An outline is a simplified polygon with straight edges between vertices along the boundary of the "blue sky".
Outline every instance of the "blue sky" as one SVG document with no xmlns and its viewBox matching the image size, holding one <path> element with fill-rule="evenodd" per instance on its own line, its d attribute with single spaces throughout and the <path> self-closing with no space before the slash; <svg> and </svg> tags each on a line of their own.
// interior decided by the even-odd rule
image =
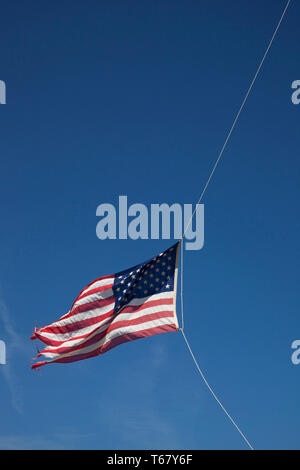
<svg viewBox="0 0 300 470">
<path fill-rule="evenodd" d="M 99 240 L 96 236 L 96 207 L 103 202 L 117 204 L 119 195 L 128 195 L 128 203 L 196 203 L 244 95 L 284 7 L 285 1 L 204 1 L 116 2 L 113 1 L 7 2 L 1 6 L 0 50 L 0 78 L 7 84 L 7 105 L 0 105 L 1 149 L 0 337 L 7 345 L 7 365 L 0 365 L 0 448 L 130 449 L 245 449 L 244 442 L 210 395 L 196 371 L 180 333 L 169 333 L 122 345 L 97 358 L 67 365 L 57 364 L 44 367 L 40 373 L 30 370 L 30 358 L 36 355 L 35 342 L 29 341 L 36 319 L 41 327 L 66 313 L 79 291 L 94 278 L 130 267 L 157 254 L 175 242 L 166 240 Z M 291 342 L 300 338 L 299 301 L 299 155 L 298 144 L 300 107 L 291 103 L 291 83 L 299 77 L 299 3 L 293 1 L 205 197 L 205 244 L 201 251 L 185 251 L 184 265 L 185 332 L 209 382 L 256 449 L 299 449 L 299 403 L 300 367 L 291 363 Z"/>
</svg>

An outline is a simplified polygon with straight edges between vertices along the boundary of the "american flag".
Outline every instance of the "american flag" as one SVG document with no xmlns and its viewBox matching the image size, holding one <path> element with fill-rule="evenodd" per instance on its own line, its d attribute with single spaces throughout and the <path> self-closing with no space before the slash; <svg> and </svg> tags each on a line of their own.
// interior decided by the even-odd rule
<svg viewBox="0 0 300 470">
<path fill-rule="evenodd" d="M 48 360 L 32 364 L 33 369 L 49 363 L 67 363 L 81 360 L 100 355 L 118 345 L 133 340 L 161 333 L 178 330 L 178 323 L 176 313 L 176 291 L 179 242 L 152 259 L 112 275 L 103 276 L 95 280 L 82 290 L 75 300 L 69 312 L 53 323 L 41 328 L 36 328 L 31 339 L 40 339 L 46 346 L 36 357 L 44 356 Z"/>
</svg>

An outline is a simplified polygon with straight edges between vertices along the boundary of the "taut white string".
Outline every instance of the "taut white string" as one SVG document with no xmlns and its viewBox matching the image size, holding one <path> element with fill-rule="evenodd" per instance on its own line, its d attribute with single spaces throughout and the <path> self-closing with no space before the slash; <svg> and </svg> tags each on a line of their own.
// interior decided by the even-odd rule
<svg viewBox="0 0 300 470">
<path fill-rule="evenodd" d="M 207 381 L 195 357 L 184 332 L 183 296 L 183 239 L 188 228 L 197 209 L 197 207 L 200 203 L 204 195 L 213 175 L 222 156 L 233 131 L 250 93 L 267 56 L 273 42 L 291 1 L 292 0 L 288 0 L 266 50 L 260 63 L 252 80 L 235 118 L 213 167 L 206 182 L 195 208 L 185 228 L 180 240 L 181 244 L 181 322 L 182 324 L 180 330 L 182 334 L 196 367 L 209 391 L 242 437 L 250 449 L 254 450 L 252 446 L 216 395 Z"/>
<path fill-rule="evenodd" d="M 197 209 L 197 206 L 201 201 L 204 195 L 214 173 L 223 154 L 229 140 L 238 120 L 254 84 L 267 56 L 273 42 L 291 1 L 292 0 L 288 0 L 283 12 L 273 34 L 265 52 L 261 61 L 254 76 L 243 100 L 237 114 L 229 131 L 219 154 L 217 158 L 210 174 L 206 182 L 199 199 L 193 212 L 185 228 L 181 239 L 183 239 L 188 228 Z"/>
</svg>

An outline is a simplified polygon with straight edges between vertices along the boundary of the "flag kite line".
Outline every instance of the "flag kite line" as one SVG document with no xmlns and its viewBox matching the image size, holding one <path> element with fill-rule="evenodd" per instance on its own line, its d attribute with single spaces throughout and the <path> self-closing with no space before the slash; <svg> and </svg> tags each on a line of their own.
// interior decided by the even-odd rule
<svg viewBox="0 0 300 470">
<path fill-rule="evenodd" d="M 179 330 L 176 312 L 176 292 L 178 264 L 179 241 L 176 244 L 157 256 L 147 261 L 112 275 L 103 276 L 95 280 L 82 290 L 74 302 L 69 312 L 50 325 L 40 328 L 36 327 L 31 339 L 40 339 L 46 346 L 36 357 L 43 356 L 49 360 L 35 363 L 30 367 L 34 369 L 50 363 L 67 363 L 82 360 L 100 355 L 120 344 L 137 339 L 146 337 L 161 333 Z"/>
<path fill-rule="evenodd" d="M 188 222 L 184 229 L 181 239 L 183 239 L 187 230 L 191 223 L 194 215 L 203 197 L 212 178 L 222 156 L 226 148 L 232 133 L 236 125 L 242 111 L 245 105 L 249 95 L 255 83 L 258 76 L 267 56 L 275 38 L 291 1 L 292 0 L 288 0 L 272 36 L 252 80 L 243 100 L 233 122 L 222 147 L 220 151 L 213 167 L 205 184 L 201 194 L 193 212 L 192 213 Z"/>
<path fill-rule="evenodd" d="M 257 69 L 233 122 L 222 147 L 201 193 L 195 208 L 184 228 L 184 231 L 179 242 L 183 241 L 185 234 L 202 199 L 212 178 L 222 156 L 225 150 L 230 138 L 248 98 L 267 56 L 290 4 L 291 0 L 287 0 L 287 2 L 275 29 Z M 194 355 L 184 331 L 183 297 L 183 243 L 182 243 L 181 270 L 181 307 L 182 327 L 180 329 L 191 356 L 200 375 L 210 392 L 242 437 L 250 449 L 254 450 L 252 446 L 218 398 L 208 383 Z"/>
</svg>

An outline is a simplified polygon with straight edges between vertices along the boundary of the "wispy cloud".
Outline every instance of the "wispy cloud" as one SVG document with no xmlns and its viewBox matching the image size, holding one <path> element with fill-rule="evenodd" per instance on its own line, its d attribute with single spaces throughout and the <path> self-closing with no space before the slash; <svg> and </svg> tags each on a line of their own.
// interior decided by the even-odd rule
<svg viewBox="0 0 300 470">
<path fill-rule="evenodd" d="M 1 298 L 2 296 L 0 298 L 0 318 L 5 332 L 8 337 L 10 342 L 10 346 L 13 348 L 17 348 L 21 347 L 22 343 L 18 334 L 17 333 L 13 323 L 12 317 L 8 310 L 7 306 L 3 299 Z"/>
<path fill-rule="evenodd" d="M 27 435 L 20 435 L 16 434 L 8 435 L 0 435 L 0 450 L 54 450 L 75 449 L 79 449 L 83 448 L 83 443 L 86 442 L 94 436 L 93 434 L 87 434 L 77 433 L 73 431 L 64 430 L 63 431 L 43 436 L 39 434 Z"/>
<path fill-rule="evenodd" d="M 21 386 L 12 366 L 12 358 L 16 350 L 21 351 L 25 349 L 24 343 L 16 330 L 12 317 L 4 300 L 0 296 L 0 320 L 7 339 L 7 360 L 5 365 L 1 365 L 0 368 L 10 391 L 11 399 L 11 403 L 14 409 L 19 413 L 23 413 L 23 408 L 22 391 Z"/>
<path fill-rule="evenodd" d="M 11 399 L 11 403 L 13 407 L 18 413 L 22 414 L 23 412 L 23 407 L 22 390 L 19 381 L 10 364 L 6 364 L 5 366 L 1 366 L 1 370 L 4 377 L 7 383 L 10 393 Z"/>
</svg>

